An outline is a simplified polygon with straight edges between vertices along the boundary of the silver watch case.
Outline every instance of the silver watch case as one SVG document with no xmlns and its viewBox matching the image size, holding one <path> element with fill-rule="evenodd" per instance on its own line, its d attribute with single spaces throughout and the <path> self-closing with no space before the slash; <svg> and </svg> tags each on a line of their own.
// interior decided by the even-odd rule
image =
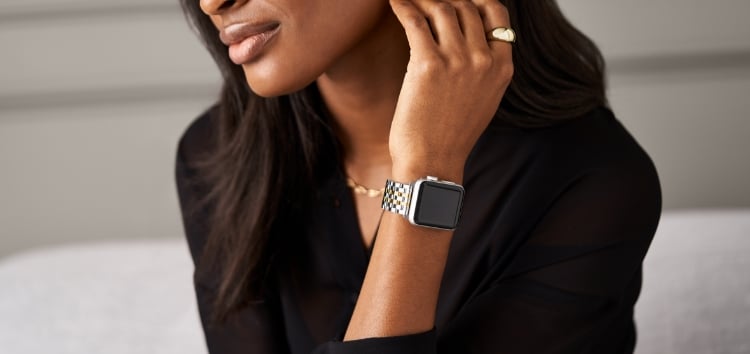
<svg viewBox="0 0 750 354">
<path fill-rule="evenodd" d="M 465 193 L 463 186 L 452 182 L 439 180 L 437 177 L 429 176 L 416 180 L 411 186 L 411 196 L 409 200 L 406 218 L 411 224 L 423 227 L 444 230 L 455 230 L 460 219 L 464 195 Z M 421 203 L 423 202 L 423 188 L 426 184 L 441 185 L 455 191 L 460 192 L 460 196 L 454 212 L 455 216 L 454 221 L 451 225 L 439 225 L 420 222 L 417 218 L 417 212 Z"/>
</svg>

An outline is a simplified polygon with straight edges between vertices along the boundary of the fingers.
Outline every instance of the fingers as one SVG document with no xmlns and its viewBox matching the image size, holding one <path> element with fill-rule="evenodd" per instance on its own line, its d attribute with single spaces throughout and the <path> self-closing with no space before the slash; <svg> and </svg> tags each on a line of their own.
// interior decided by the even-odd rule
<svg viewBox="0 0 750 354">
<path fill-rule="evenodd" d="M 407 31 L 407 38 L 409 35 L 409 30 L 420 32 L 420 37 L 427 34 L 431 35 L 436 45 L 450 52 L 456 52 L 465 51 L 466 45 L 466 39 L 462 31 L 462 25 L 461 20 L 466 17 L 464 13 L 458 14 L 459 10 L 453 5 L 453 1 L 448 1 L 432 0 L 428 1 L 412 0 L 391 0 L 391 5 L 402 24 L 406 21 L 412 22 L 411 16 L 421 16 L 426 19 L 427 27 L 426 29 L 422 26 L 423 22 L 419 21 L 419 27 L 414 26 L 410 26 L 411 28 L 404 26 Z M 474 9 L 476 19 L 470 19 L 478 22 L 481 26 L 481 20 L 476 9 Z M 470 27 L 477 26 L 473 22 Z"/>
<path fill-rule="evenodd" d="M 495 66 L 510 66 L 512 72 L 511 46 L 507 43 L 487 40 L 486 33 L 495 27 L 510 27 L 510 21 L 507 9 L 497 0 L 390 0 L 391 7 L 405 30 L 413 55 L 424 58 L 428 57 L 445 59 L 449 61 L 464 62 L 468 60 L 480 67 Z"/>
<path fill-rule="evenodd" d="M 482 49 L 487 47 L 486 33 L 493 28 L 501 26 L 510 27 L 509 17 L 506 8 L 497 0 L 451 0 L 447 1 L 435 0 L 390 0 L 391 7 L 406 31 L 412 47 L 432 48 L 436 45 L 450 49 L 460 50 L 471 49 Z"/>
<path fill-rule="evenodd" d="M 427 20 L 423 13 L 409 0 L 390 0 L 390 4 L 396 17 L 404 28 L 411 49 L 415 52 L 426 52 L 435 50 L 437 47 L 437 43 L 434 38 Z"/>
<path fill-rule="evenodd" d="M 488 32 L 497 27 L 504 27 L 511 28 L 510 16 L 506 7 L 497 0 L 471 0 L 476 6 L 483 20 L 484 32 Z M 503 76 L 510 77 L 513 75 L 512 50 L 512 44 L 494 40 L 487 41 L 493 55 L 499 60 Z"/>
<path fill-rule="evenodd" d="M 457 14 L 463 35 L 468 46 L 474 49 L 486 49 L 487 47 L 486 39 L 483 22 L 478 9 L 475 4 L 468 0 L 461 0 L 459 1 L 452 1 L 451 5 L 457 9 Z"/>
<path fill-rule="evenodd" d="M 497 0 L 471 0 L 477 7 L 483 20 L 484 26 L 484 32 L 487 32 L 497 27 L 511 27 L 510 18 L 507 8 Z"/>
<path fill-rule="evenodd" d="M 433 1 L 428 3 L 422 4 L 425 13 L 430 23 L 437 41 L 438 45 L 442 45 L 448 48 L 457 49 L 462 47 L 464 40 L 457 15 L 457 9 L 450 3 L 443 1 Z"/>
</svg>

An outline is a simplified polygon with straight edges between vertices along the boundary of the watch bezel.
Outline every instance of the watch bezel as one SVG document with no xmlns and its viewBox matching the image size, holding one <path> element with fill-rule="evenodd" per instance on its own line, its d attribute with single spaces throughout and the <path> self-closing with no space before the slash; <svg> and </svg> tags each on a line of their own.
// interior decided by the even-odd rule
<svg viewBox="0 0 750 354">
<path fill-rule="evenodd" d="M 447 181 L 442 181 L 432 177 L 418 179 L 412 185 L 412 190 L 408 208 L 407 219 L 411 224 L 424 227 L 443 230 L 455 230 L 460 220 L 462 210 L 462 206 L 465 193 L 463 186 Z M 459 201 L 456 206 L 455 215 L 455 222 L 451 225 L 439 225 L 423 223 L 420 223 L 415 220 L 422 194 L 422 189 L 425 184 L 433 184 L 447 187 L 460 193 Z"/>
</svg>

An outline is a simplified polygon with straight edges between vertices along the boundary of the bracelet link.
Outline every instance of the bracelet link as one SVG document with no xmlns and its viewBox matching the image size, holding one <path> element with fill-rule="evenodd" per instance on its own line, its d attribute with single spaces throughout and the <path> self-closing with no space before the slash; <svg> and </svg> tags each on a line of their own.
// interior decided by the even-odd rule
<svg viewBox="0 0 750 354">
<path fill-rule="evenodd" d="M 385 186 L 381 208 L 387 211 L 396 213 L 407 217 L 412 188 L 411 185 L 398 182 L 388 179 Z"/>
</svg>

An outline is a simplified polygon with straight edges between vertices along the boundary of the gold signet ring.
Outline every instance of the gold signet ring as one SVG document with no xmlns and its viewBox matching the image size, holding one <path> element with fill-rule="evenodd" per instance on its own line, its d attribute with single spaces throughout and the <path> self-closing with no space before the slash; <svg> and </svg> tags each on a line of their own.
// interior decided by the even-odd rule
<svg viewBox="0 0 750 354">
<path fill-rule="evenodd" d="M 501 41 L 509 43 L 516 43 L 516 35 L 515 31 L 510 28 L 500 27 L 496 27 L 487 33 L 487 39 L 492 40 Z"/>
</svg>

